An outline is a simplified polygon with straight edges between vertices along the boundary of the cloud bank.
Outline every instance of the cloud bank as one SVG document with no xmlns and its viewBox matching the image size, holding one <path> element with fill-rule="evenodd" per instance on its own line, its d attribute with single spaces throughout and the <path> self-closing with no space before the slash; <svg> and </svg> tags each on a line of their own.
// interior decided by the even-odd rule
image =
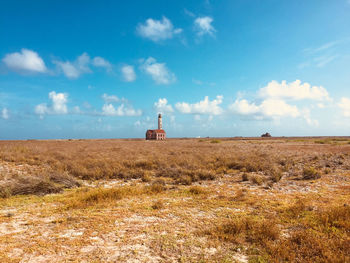
<svg viewBox="0 0 350 263">
<path fill-rule="evenodd" d="M 203 100 L 196 103 L 191 104 L 184 102 L 180 102 L 175 104 L 175 108 L 180 112 L 186 114 L 204 114 L 219 115 L 223 113 L 223 109 L 219 106 L 223 101 L 223 96 L 219 95 L 214 100 L 210 101 L 208 96 L 206 96 Z"/>
<path fill-rule="evenodd" d="M 82 74 L 92 73 L 90 66 L 99 67 L 105 68 L 107 72 L 111 72 L 112 66 L 108 61 L 101 57 L 94 57 L 92 60 L 90 57 L 87 53 L 83 53 L 82 55 L 78 56 L 76 60 L 74 61 L 62 61 L 56 60 L 52 63 L 56 64 L 59 70 L 62 71 L 65 76 L 70 79 L 75 79 L 79 78 Z"/>
<path fill-rule="evenodd" d="M 285 99 L 302 100 L 306 99 L 315 100 L 330 100 L 329 94 L 326 89 L 321 86 L 317 87 L 318 86 L 311 86 L 308 82 L 303 83 L 299 80 L 289 83 L 288 84 L 285 80 L 280 83 L 276 81 L 270 81 L 266 87 L 260 89 L 258 93 L 261 97 L 266 98 Z"/>
</svg>

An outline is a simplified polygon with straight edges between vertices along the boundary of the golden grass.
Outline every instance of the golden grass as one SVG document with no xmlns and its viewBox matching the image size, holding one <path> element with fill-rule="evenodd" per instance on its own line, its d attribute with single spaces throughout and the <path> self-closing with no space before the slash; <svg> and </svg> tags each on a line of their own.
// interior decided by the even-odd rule
<svg viewBox="0 0 350 263">
<path fill-rule="evenodd" d="M 61 192 L 64 188 L 71 188 L 80 186 L 80 183 L 76 179 L 69 175 L 65 173 L 50 172 L 46 171 L 42 174 L 36 175 L 19 175 L 13 176 L 2 184 L 0 186 L 0 197 L 9 197 L 13 195 L 26 195 L 30 194 L 43 195 L 53 193 L 57 193 Z"/>
<path fill-rule="evenodd" d="M 99 206 L 108 204 L 113 203 L 124 198 L 137 196 L 144 195 L 151 195 L 158 194 L 166 190 L 165 186 L 159 183 L 155 183 L 148 186 L 130 186 L 110 188 L 95 188 L 91 189 L 87 188 L 83 188 L 70 194 L 69 198 L 64 202 L 67 204 L 67 208 L 85 208 L 91 206 Z"/>
<path fill-rule="evenodd" d="M 168 140 L 161 143 L 138 140 L 88 140 L 0 142 L 0 187 L 5 193 L 0 200 L 0 257 L 3 262 L 19 262 L 27 257 L 39 261 L 42 254 L 47 261 L 123 262 L 131 259 L 142 262 L 167 262 L 167 258 L 178 262 L 237 262 L 242 255 L 251 262 L 350 262 L 350 187 L 350 146 L 345 139 L 335 138 L 334 143 L 315 143 L 315 138 L 298 138 L 244 139 L 220 138 L 220 143 L 212 143 L 213 139 Z"/>
</svg>

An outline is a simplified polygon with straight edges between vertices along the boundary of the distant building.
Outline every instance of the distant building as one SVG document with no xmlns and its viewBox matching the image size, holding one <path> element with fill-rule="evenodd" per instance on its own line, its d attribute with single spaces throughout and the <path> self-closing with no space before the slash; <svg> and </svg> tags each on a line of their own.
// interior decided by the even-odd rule
<svg viewBox="0 0 350 263">
<path fill-rule="evenodd" d="M 261 137 L 271 137 L 270 133 L 267 132 L 267 133 L 261 135 Z"/>
<path fill-rule="evenodd" d="M 166 133 L 162 128 L 162 116 L 160 113 L 158 116 L 158 129 L 150 130 L 150 129 L 146 131 L 146 140 L 165 140 L 166 138 Z"/>
</svg>

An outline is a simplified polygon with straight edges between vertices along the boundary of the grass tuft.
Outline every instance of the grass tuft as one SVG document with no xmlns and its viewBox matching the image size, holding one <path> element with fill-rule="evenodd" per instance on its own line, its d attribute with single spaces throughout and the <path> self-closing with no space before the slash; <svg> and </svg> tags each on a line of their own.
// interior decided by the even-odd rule
<svg viewBox="0 0 350 263">
<path fill-rule="evenodd" d="M 320 172 L 313 167 L 307 167 L 303 169 L 302 179 L 305 180 L 310 180 L 319 179 L 321 177 Z"/>
</svg>

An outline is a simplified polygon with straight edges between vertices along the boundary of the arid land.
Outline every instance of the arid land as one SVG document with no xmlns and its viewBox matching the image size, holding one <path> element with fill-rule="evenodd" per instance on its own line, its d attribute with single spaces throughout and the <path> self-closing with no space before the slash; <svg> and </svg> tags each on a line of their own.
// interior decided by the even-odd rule
<svg viewBox="0 0 350 263">
<path fill-rule="evenodd" d="M 0 141 L 0 262 L 350 262 L 350 137 L 324 137 L 320 138 L 239 138 L 171 139 L 164 141 L 124 140 L 100 140 Z"/>
</svg>

